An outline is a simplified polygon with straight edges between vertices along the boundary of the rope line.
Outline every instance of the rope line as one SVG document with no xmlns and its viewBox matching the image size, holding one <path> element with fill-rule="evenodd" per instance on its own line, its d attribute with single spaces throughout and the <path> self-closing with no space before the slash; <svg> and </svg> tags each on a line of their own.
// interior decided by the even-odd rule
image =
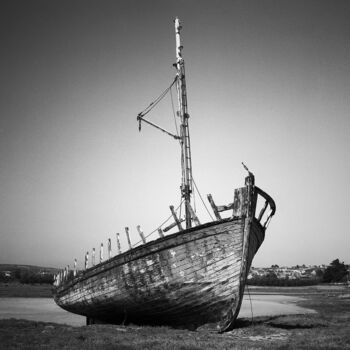
<svg viewBox="0 0 350 350">
<path fill-rule="evenodd" d="M 155 229 L 150 233 L 144 237 L 147 238 L 149 237 L 154 233 L 172 218 L 172 214 L 163 222 Z M 182 200 L 179 205 L 175 210 L 176 213 L 182 205 L 184 201 L 185 200 Z M 132 247 L 134 247 L 143 242 L 142 241 L 141 239 L 140 241 L 139 241 L 132 245 Z"/>
<path fill-rule="evenodd" d="M 253 308 L 251 298 L 249 288 L 247 283 L 246 285 L 249 297 L 251 309 L 251 323 L 253 324 L 254 317 L 253 312 Z"/>
<path fill-rule="evenodd" d="M 154 101 L 150 103 L 148 107 L 146 107 L 143 111 L 138 114 L 141 118 L 143 117 L 151 111 L 164 97 L 169 91 L 176 82 L 178 78 L 177 75 L 169 87 L 162 92 Z"/>
<path fill-rule="evenodd" d="M 171 101 L 172 109 L 174 120 L 176 131 L 176 135 L 179 136 L 178 127 L 176 119 L 176 115 L 175 110 L 173 98 L 172 89 L 170 89 L 170 93 Z M 180 144 L 180 139 L 179 142 Z"/>
<path fill-rule="evenodd" d="M 192 180 L 196 190 L 206 210 L 212 220 L 213 222 L 214 220 L 214 219 L 208 209 L 204 201 L 194 180 L 194 179 L 192 175 Z"/>
</svg>

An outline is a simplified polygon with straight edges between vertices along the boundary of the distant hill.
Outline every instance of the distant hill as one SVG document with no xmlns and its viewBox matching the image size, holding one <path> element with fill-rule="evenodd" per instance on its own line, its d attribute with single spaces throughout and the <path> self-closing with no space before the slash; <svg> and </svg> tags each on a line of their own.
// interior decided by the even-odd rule
<svg viewBox="0 0 350 350">
<path fill-rule="evenodd" d="M 19 282 L 23 284 L 40 284 L 44 283 L 48 284 L 52 284 L 54 280 L 54 276 L 60 269 L 49 267 L 45 267 L 29 265 L 15 264 L 0 264 L 0 282 L 6 282 L 4 283 L 15 282 Z"/>
<path fill-rule="evenodd" d="M 45 267 L 31 265 L 13 264 L 0 264 L 0 272 L 7 271 L 14 273 L 15 271 L 22 270 L 29 271 L 35 274 L 38 273 L 48 273 L 55 274 L 59 272 L 59 268 Z"/>
</svg>

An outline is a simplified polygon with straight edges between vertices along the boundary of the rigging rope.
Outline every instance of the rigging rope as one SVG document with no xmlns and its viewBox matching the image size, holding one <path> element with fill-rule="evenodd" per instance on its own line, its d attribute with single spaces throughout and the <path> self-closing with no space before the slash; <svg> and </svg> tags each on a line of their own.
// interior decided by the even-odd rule
<svg viewBox="0 0 350 350">
<path fill-rule="evenodd" d="M 196 214 L 196 200 L 195 191 L 193 191 L 193 203 L 194 211 Z M 193 175 L 192 177 L 192 185 L 193 183 Z"/>
<path fill-rule="evenodd" d="M 183 199 L 180 204 L 179 217 L 181 221 L 182 211 L 182 204 L 184 203 L 184 199 Z"/>
<path fill-rule="evenodd" d="M 166 89 L 152 102 L 143 111 L 138 114 L 138 119 L 141 126 L 141 119 L 153 109 L 165 96 L 169 91 L 170 93 L 172 109 L 174 120 L 176 131 L 176 135 L 179 136 L 179 132 L 176 118 L 176 114 L 174 104 L 172 92 L 172 88 L 175 83 L 178 82 L 178 75 L 176 75 L 173 81 L 167 89 Z M 208 214 L 213 222 L 214 220 L 206 205 L 192 176 L 192 182 Z M 181 153 L 182 173 L 182 183 L 184 183 L 185 172 L 184 167 L 184 158 L 183 153 Z M 148 237 L 158 230 L 162 226 L 173 216 L 171 215 L 168 219 L 148 235 L 145 237 Z M 196 213 L 196 203 L 195 192 L 194 190 L 193 195 L 194 210 Z M 182 205 L 184 201 L 183 199 L 176 211 L 180 208 L 180 217 L 181 219 Z M 179 104 L 181 103 L 179 93 L 179 87 L 176 83 L 177 94 L 179 99 Z M 135 245 L 139 244 L 142 241 L 138 241 Z M 179 139 L 179 144 L 181 145 L 180 137 Z"/>
<path fill-rule="evenodd" d="M 253 324 L 254 319 L 253 312 L 253 308 L 251 298 L 249 288 L 247 283 L 246 285 L 249 297 L 251 309 L 251 323 Z"/>
<path fill-rule="evenodd" d="M 144 237 L 147 238 L 149 237 L 154 233 L 166 223 L 174 216 L 172 214 L 163 222 L 155 229 L 150 233 Z M 185 200 L 182 200 L 179 205 L 175 210 L 175 212 L 179 210 L 179 207 L 180 209 L 182 205 L 184 201 Z M 139 241 L 132 245 L 132 247 L 134 247 L 138 245 L 140 243 L 142 243 L 142 240 Z"/>
<path fill-rule="evenodd" d="M 182 151 L 181 153 L 181 159 L 182 177 L 182 182 L 180 183 L 184 184 L 185 182 L 185 164 L 184 155 Z M 176 84 L 176 87 L 178 99 L 178 105 L 181 106 L 181 100 L 180 93 L 179 84 Z M 178 143 L 181 145 L 181 142 Z M 175 77 L 178 78 L 178 77 L 179 76 Z M 177 78 L 176 80 L 178 81 Z M 181 132 L 182 134 L 182 131 Z"/>
<path fill-rule="evenodd" d="M 193 177 L 192 175 L 192 180 L 196 190 L 197 190 L 197 192 L 207 212 L 212 220 L 213 222 L 214 220 L 207 207 L 201 195 L 195 182 Z"/>
<path fill-rule="evenodd" d="M 153 109 L 164 97 L 169 91 L 176 82 L 178 78 L 177 75 L 169 87 L 160 94 L 154 101 L 150 103 L 150 105 L 143 110 L 143 111 L 138 114 L 141 118 L 143 117 Z"/>
<path fill-rule="evenodd" d="M 171 101 L 172 109 L 174 120 L 176 131 L 176 135 L 179 136 L 178 127 L 176 119 L 176 116 L 174 104 L 172 92 L 172 89 L 170 89 L 170 93 Z M 179 142 L 180 144 L 180 139 Z"/>
</svg>

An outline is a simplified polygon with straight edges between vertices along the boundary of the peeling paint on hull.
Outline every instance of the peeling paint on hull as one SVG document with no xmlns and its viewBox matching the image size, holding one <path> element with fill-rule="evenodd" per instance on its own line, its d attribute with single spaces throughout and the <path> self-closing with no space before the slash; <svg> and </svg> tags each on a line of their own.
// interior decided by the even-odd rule
<svg viewBox="0 0 350 350">
<path fill-rule="evenodd" d="M 83 274 L 65 282 L 54 290 L 54 298 L 57 304 L 67 311 L 86 316 L 88 323 L 126 323 L 164 325 L 178 327 L 195 328 L 206 323 L 217 323 L 219 331 L 231 329 L 238 315 L 243 296 L 245 283 L 253 257 L 264 239 L 265 229 L 253 215 L 247 215 L 254 201 L 244 199 L 239 209 L 241 215 L 199 226 L 164 237 L 123 253 L 87 270 Z M 250 199 L 254 197 L 247 189 L 245 199 Z"/>
</svg>

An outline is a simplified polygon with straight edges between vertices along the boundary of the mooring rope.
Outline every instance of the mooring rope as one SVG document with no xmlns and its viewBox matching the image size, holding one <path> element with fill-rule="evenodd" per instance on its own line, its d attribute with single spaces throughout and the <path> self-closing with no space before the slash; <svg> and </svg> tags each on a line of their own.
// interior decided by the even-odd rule
<svg viewBox="0 0 350 350">
<path fill-rule="evenodd" d="M 251 310 L 251 323 L 253 324 L 254 317 L 253 312 L 253 308 L 251 298 L 249 288 L 247 283 L 246 285 L 247 289 L 250 302 Z"/>
</svg>

